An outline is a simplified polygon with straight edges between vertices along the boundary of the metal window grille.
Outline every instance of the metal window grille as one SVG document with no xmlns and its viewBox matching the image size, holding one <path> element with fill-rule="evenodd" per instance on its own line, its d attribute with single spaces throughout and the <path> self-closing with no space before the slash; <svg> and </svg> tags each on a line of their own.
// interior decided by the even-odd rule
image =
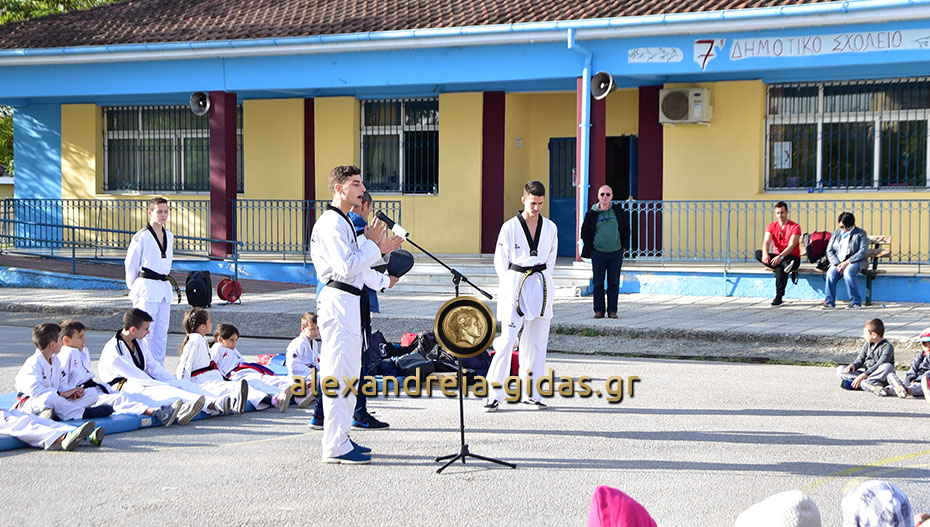
<svg viewBox="0 0 930 527">
<path fill-rule="evenodd" d="M 397 192 L 405 194 L 438 194 L 439 112 L 438 98 L 419 99 L 368 100 L 361 103 L 361 142 L 362 172 L 366 187 L 373 192 Z"/>
<path fill-rule="evenodd" d="M 772 84 L 767 91 L 766 132 L 766 190 L 789 190 L 921 188 L 930 187 L 930 151 L 928 147 L 930 119 L 930 79 L 920 78 L 820 83 Z"/>
<path fill-rule="evenodd" d="M 129 107 L 108 107 L 103 109 L 104 121 L 105 190 L 136 192 L 209 192 L 209 117 L 195 115 L 185 106 L 133 106 Z M 242 105 L 237 107 L 237 192 L 244 192 L 242 122 Z"/>
</svg>

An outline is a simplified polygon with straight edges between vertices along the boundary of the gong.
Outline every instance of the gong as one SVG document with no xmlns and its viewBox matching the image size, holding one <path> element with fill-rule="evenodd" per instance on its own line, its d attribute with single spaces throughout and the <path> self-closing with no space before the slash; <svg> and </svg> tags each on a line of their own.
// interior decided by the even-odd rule
<svg viewBox="0 0 930 527">
<path fill-rule="evenodd" d="M 490 348 L 496 331 L 496 323 L 492 312 L 488 306 L 478 298 L 466 296 L 460 296 L 452 299 L 443 304 L 437 313 L 434 322 L 434 333 L 441 347 L 454 356 L 460 358 L 471 358 Z"/>
</svg>

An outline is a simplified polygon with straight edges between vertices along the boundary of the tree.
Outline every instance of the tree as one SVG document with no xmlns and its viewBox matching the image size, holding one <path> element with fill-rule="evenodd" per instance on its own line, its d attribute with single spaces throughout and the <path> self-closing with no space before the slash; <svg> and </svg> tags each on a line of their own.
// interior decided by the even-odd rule
<svg viewBox="0 0 930 527">
<path fill-rule="evenodd" d="M 11 23 L 44 16 L 100 6 L 111 3 L 117 0 L 66 0 L 62 1 L 40 0 L 1 0 L 0 5 L 0 24 Z M 0 173 L 6 172 L 13 173 L 13 108 L 0 106 Z"/>
</svg>

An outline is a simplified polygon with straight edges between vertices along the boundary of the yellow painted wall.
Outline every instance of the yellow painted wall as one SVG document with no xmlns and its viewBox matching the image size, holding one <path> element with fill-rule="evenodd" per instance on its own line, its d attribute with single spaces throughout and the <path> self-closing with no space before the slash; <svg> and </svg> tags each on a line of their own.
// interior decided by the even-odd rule
<svg viewBox="0 0 930 527">
<path fill-rule="evenodd" d="M 360 166 L 360 105 L 358 100 L 352 97 L 319 97 L 314 99 L 315 157 L 315 176 L 316 180 L 315 191 L 317 200 L 329 200 L 333 196 L 328 186 L 328 177 L 332 168 L 339 165 L 353 165 Z"/>
<path fill-rule="evenodd" d="M 61 106 L 61 131 L 62 143 L 61 147 L 62 191 L 62 199 L 88 199 L 96 197 L 98 181 L 102 189 L 103 164 L 96 161 L 103 157 L 98 155 L 98 146 L 102 154 L 102 113 L 100 108 L 92 104 L 69 104 Z"/>
<path fill-rule="evenodd" d="M 0 184 L 0 199 L 9 199 L 14 197 L 14 184 Z"/>
<path fill-rule="evenodd" d="M 411 232 L 411 238 L 432 253 L 478 254 L 480 247 L 482 137 L 483 93 L 457 93 L 439 95 L 439 194 L 430 196 L 424 195 L 373 195 L 376 202 L 380 199 L 399 199 L 401 203 L 403 226 Z M 406 246 L 407 250 L 416 251 L 412 246 Z"/>
</svg>

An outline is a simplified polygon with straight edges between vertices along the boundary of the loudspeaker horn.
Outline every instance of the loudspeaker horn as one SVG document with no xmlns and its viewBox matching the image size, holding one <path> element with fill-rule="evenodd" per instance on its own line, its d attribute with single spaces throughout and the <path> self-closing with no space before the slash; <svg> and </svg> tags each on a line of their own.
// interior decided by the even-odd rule
<svg viewBox="0 0 930 527">
<path fill-rule="evenodd" d="M 208 94 L 204 92 L 194 92 L 190 98 L 189 105 L 191 110 L 195 115 L 200 116 L 207 114 L 210 108 L 210 99 Z"/>
<path fill-rule="evenodd" d="M 598 71 L 592 79 L 591 88 L 590 87 L 591 93 L 594 99 L 599 100 L 603 99 L 612 91 L 616 89 L 616 86 L 610 73 L 603 71 Z"/>
</svg>

